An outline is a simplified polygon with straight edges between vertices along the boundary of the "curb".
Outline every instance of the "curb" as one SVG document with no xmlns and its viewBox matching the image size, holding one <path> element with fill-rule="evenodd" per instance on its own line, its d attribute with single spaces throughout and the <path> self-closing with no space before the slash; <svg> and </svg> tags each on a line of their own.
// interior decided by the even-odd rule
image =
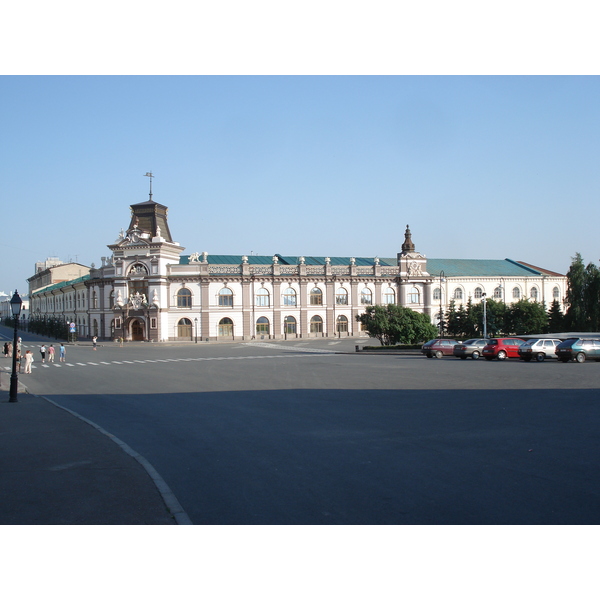
<svg viewBox="0 0 600 600">
<path fill-rule="evenodd" d="M 134 450 L 124 442 L 98 425 L 75 412 L 58 404 L 44 396 L 31 395 L 35 397 L 42 398 L 46 401 L 78 418 L 93 427 L 98 431 L 106 436 L 114 442 L 126 453 L 135 459 L 146 471 L 156 486 L 168 509 L 170 511 L 178 525 L 193 525 L 193 523 L 177 499 L 175 495 L 160 475 L 147 459 Z M 24 393 L 29 394 L 26 387 L 19 381 L 19 385 L 18 394 Z M 4 387 L 1 380 L 6 380 L 7 373 L 0 372 L 0 389 L 4 391 Z"/>
<path fill-rule="evenodd" d="M 57 407 L 69 413 L 95 428 L 96 430 L 105 435 L 118 445 L 123 451 L 138 461 L 148 474 L 156 486 L 168 509 L 170 511 L 178 525 L 193 525 L 193 523 L 169 487 L 150 462 L 124 442 L 98 425 L 72 410 L 64 407 L 49 399 L 43 396 L 35 396 L 42 398 Z"/>
</svg>

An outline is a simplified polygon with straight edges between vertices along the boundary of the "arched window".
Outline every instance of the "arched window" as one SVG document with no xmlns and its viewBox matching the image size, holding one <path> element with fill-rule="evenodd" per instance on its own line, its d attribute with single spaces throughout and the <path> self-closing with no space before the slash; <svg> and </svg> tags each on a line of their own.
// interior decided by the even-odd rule
<svg viewBox="0 0 600 600">
<path fill-rule="evenodd" d="M 348 320 L 346 316 L 342 315 L 341 315 L 337 317 L 337 319 L 336 328 L 338 333 L 343 333 L 348 332 Z"/>
<path fill-rule="evenodd" d="M 297 323 L 295 318 L 291 316 L 286 316 L 284 320 L 284 333 L 287 334 L 296 334 L 297 330 Z"/>
<path fill-rule="evenodd" d="M 310 333 L 322 333 L 323 331 L 323 321 L 321 317 L 317 315 L 311 318 L 310 323 Z"/>
<path fill-rule="evenodd" d="M 226 307 L 233 307 L 233 293 L 231 289 L 226 287 L 221 289 L 218 295 L 218 305 Z"/>
<path fill-rule="evenodd" d="M 261 287 L 256 294 L 256 306 L 265 307 L 270 307 L 270 297 L 269 293 L 267 289 Z"/>
<path fill-rule="evenodd" d="M 481 299 L 483 296 L 483 289 L 480 287 L 476 287 L 474 291 L 474 297 L 477 299 Z"/>
<path fill-rule="evenodd" d="M 190 308 L 192 305 L 192 295 L 191 291 L 185 288 L 183 288 L 178 291 L 177 296 L 177 308 Z"/>
<path fill-rule="evenodd" d="M 99 331 L 98 322 L 95 318 L 93 321 L 93 334 L 94 336 L 98 336 L 99 335 Z"/>
<path fill-rule="evenodd" d="M 463 300 L 463 292 L 462 288 L 458 287 L 456 288 L 455 288 L 453 296 L 455 300 Z"/>
<path fill-rule="evenodd" d="M 520 290 L 518 287 L 514 287 L 512 291 L 512 293 L 513 299 L 518 300 L 520 299 L 521 295 Z"/>
<path fill-rule="evenodd" d="M 415 304 L 419 304 L 420 302 L 420 293 L 418 288 L 413 286 L 410 291 L 408 295 L 408 303 Z"/>
<path fill-rule="evenodd" d="M 361 304 L 371 305 L 372 303 L 372 293 L 370 289 L 368 288 L 364 288 L 361 292 Z"/>
<path fill-rule="evenodd" d="M 433 293 L 433 300 L 441 301 L 441 290 L 439 287 L 435 287 Z"/>
<path fill-rule="evenodd" d="M 257 319 L 256 326 L 256 335 L 269 335 L 270 331 L 269 320 L 265 317 L 261 317 Z"/>
<path fill-rule="evenodd" d="M 388 305 L 389 304 L 395 304 L 396 301 L 395 292 L 391 287 L 388 287 L 384 292 L 383 296 L 384 302 L 384 304 Z"/>
<path fill-rule="evenodd" d="M 323 298 L 322 291 L 318 288 L 316 287 L 311 290 L 310 295 L 310 305 L 316 306 L 322 306 L 323 304 Z"/>
<path fill-rule="evenodd" d="M 218 337 L 229 337 L 233 336 L 233 321 L 229 318 L 224 318 L 219 321 L 218 327 Z"/>
<path fill-rule="evenodd" d="M 289 287 L 284 291 L 283 298 L 283 306 L 297 306 L 297 297 L 296 292 L 293 288 Z"/>
<path fill-rule="evenodd" d="M 348 305 L 348 292 L 343 288 L 339 288 L 337 292 L 336 293 L 336 304 L 339 305 Z"/>
<path fill-rule="evenodd" d="M 537 287 L 532 287 L 530 291 L 530 297 L 535 301 L 539 300 L 538 299 L 538 291 Z"/>
<path fill-rule="evenodd" d="M 92 307 L 93 309 L 97 309 L 98 307 L 98 296 L 96 291 L 94 291 L 92 295 Z"/>
<path fill-rule="evenodd" d="M 560 290 L 558 286 L 555 286 L 553 289 L 553 299 L 559 300 L 560 298 Z"/>
<path fill-rule="evenodd" d="M 494 289 L 493 296 L 494 299 L 502 299 L 502 288 L 503 287 L 499 286 Z"/>
<path fill-rule="evenodd" d="M 190 319 L 184 318 L 179 320 L 177 327 L 177 337 L 185 339 L 192 339 L 193 334 L 192 331 L 192 323 Z"/>
</svg>

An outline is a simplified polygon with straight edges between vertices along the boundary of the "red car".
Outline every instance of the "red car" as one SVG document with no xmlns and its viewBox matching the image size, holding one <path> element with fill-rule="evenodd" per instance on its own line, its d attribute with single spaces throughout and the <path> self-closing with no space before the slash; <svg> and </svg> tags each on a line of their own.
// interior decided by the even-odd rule
<svg viewBox="0 0 600 600">
<path fill-rule="evenodd" d="M 444 356 L 452 356 L 454 347 L 457 343 L 457 341 L 448 339 L 434 339 L 425 343 L 422 347 L 421 351 L 429 358 L 435 357 L 436 358 L 441 358 Z"/>
<path fill-rule="evenodd" d="M 519 358 L 518 348 L 526 341 L 519 338 L 493 338 L 489 340 L 487 345 L 483 348 L 482 353 L 485 359 L 489 361 L 495 358 L 499 360 L 504 360 L 507 358 Z"/>
</svg>

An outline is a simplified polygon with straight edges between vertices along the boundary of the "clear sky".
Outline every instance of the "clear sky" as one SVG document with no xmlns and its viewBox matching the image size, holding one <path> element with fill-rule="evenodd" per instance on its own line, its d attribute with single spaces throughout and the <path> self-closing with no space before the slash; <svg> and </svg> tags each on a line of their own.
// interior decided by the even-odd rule
<svg viewBox="0 0 600 600">
<path fill-rule="evenodd" d="M 572 76 L 4 76 L 0 78 L 1 182 L 5 219 L 10 205 L 15 227 L 6 219 L 1 241 L 4 257 L 0 290 L 26 289 L 25 279 L 33 274 L 34 263 L 50 256 L 98 265 L 121 228 L 129 224 L 129 205 L 148 200 L 148 170 L 154 173 L 153 200 L 168 206 L 171 235 L 190 252 L 241 254 L 392 257 L 400 250 L 405 227 L 409 223 L 417 250 L 436 258 L 513 258 L 565 273 L 575 252 L 581 252 L 586 263 L 598 260 L 597 239 L 600 185 L 600 78 Z"/>
</svg>

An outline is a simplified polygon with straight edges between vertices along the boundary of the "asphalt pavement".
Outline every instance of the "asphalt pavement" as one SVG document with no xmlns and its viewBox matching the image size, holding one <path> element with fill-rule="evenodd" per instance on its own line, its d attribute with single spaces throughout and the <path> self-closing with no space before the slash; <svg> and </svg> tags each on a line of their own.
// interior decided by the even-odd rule
<svg viewBox="0 0 600 600">
<path fill-rule="evenodd" d="M 29 394 L 21 381 L 28 375 L 21 375 L 17 402 L 9 402 L 10 373 L 0 373 L 0 524 L 27 525 L 49 525 L 70 524 L 153 525 L 190 524 L 189 518 L 162 479 L 147 461 L 121 441 L 90 422 L 42 397 Z"/>
</svg>

